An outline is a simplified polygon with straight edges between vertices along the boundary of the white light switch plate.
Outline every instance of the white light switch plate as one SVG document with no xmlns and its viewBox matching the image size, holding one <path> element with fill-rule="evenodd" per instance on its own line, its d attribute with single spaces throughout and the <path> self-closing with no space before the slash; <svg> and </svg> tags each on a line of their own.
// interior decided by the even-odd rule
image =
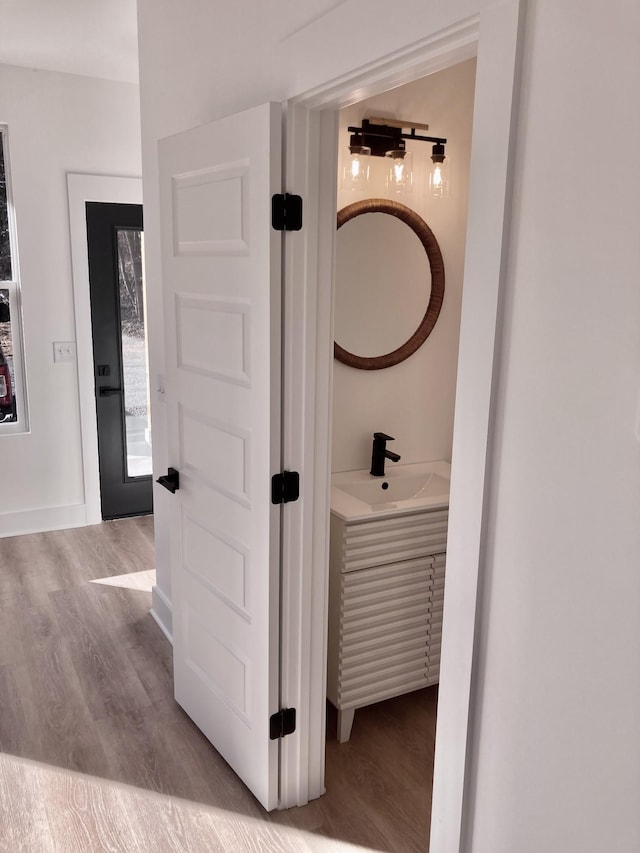
<svg viewBox="0 0 640 853">
<path fill-rule="evenodd" d="M 75 341 L 68 342 L 54 342 L 53 346 L 54 352 L 54 362 L 71 362 L 75 360 L 75 356 L 76 348 Z"/>
</svg>

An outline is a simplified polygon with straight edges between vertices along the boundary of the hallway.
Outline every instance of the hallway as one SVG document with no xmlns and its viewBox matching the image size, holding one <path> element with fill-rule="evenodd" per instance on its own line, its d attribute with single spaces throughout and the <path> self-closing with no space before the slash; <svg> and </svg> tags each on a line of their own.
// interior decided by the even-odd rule
<svg viewBox="0 0 640 853">
<path fill-rule="evenodd" d="M 153 567 L 153 518 L 142 517 L 71 530 L 0 539 L 0 849 L 15 851 L 189 851 L 319 851 L 368 849 L 393 853 L 427 850 L 435 718 L 436 688 L 419 692 L 357 712 L 351 741 L 341 746 L 335 741 L 335 714 L 330 713 L 327 752 L 327 794 L 304 808 L 267 814 L 172 699 L 171 647 L 151 617 L 149 583 Z"/>
</svg>

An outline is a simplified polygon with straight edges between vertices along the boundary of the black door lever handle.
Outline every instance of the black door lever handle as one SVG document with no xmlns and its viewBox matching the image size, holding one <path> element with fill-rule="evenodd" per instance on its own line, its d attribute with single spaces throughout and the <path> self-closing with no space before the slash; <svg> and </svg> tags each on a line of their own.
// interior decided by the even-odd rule
<svg viewBox="0 0 640 853">
<path fill-rule="evenodd" d="M 99 388 L 99 396 L 103 397 L 105 396 L 109 396 L 122 393 L 122 389 L 108 386 L 103 386 Z"/>
<path fill-rule="evenodd" d="M 171 492 L 174 493 L 179 489 L 179 472 L 175 469 L 169 466 L 167 475 L 160 476 L 156 482 L 163 486 Z"/>
</svg>

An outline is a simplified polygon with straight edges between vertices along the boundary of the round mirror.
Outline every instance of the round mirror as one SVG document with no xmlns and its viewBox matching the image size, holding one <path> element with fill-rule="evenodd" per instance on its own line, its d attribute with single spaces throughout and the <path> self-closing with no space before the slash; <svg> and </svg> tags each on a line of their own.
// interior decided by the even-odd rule
<svg viewBox="0 0 640 853">
<path fill-rule="evenodd" d="M 336 259 L 335 331 L 334 355 L 336 359 L 352 367 L 371 370 L 389 367 L 406 359 L 422 345 L 432 330 L 440 312 L 444 295 L 444 264 L 437 241 L 428 225 L 412 210 L 396 202 L 378 199 L 355 202 L 339 211 Z"/>
</svg>

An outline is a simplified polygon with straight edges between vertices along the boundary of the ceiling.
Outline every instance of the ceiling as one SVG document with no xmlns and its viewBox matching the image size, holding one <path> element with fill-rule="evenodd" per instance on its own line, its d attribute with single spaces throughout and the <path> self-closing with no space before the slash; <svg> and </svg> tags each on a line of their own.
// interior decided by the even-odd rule
<svg viewBox="0 0 640 853">
<path fill-rule="evenodd" d="M 138 76 L 136 0 L 0 0 L 0 63 L 136 83 Z"/>
</svg>

